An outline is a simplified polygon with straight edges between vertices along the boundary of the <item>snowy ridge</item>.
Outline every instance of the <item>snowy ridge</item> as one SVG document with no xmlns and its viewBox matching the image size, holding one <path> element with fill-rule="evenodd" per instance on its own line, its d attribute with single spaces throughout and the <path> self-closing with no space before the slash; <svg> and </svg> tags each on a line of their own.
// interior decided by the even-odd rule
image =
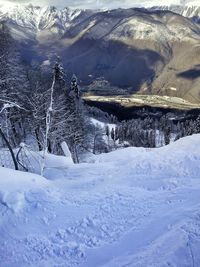
<svg viewBox="0 0 200 267">
<path fill-rule="evenodd" d="M 50 180 L 34 175 L 12 171 L 0 167 L 0 212 L 1 216 L 0 225 L 0 251 L 1 265 L 10 267 L 23 266 L 73 267 L 77 266 L 88 267 L 101 266 L 108 267 L 129 265 L 133 267 L 162 266 L 198 266 L 200 262 L 199 248 L 200 244 L 199 204 L 200 184 L 199 174 L 200 170 L 200 150 L 199 145 L 200 135 L 195 135 L 180 140 L 168 146 L 158 149 L 129 148 L 93 157 L 90 163 L 75 165 L 66 164 L 66 168 L 50 174 Z M 55 164 L 59 165 L 59 158 L 55 158 Z"/>
<path fill-rule="evenodd" d="M 177 5 L 171 5 L 155 6 L 150 9 L 155 10 L 168 10 L 177 13 L 181 15 L 189 18 L 193 18 L 197 17 L 200 18 L 200 3 L 198 0 L 199 4 L 198 6 L 196 2 L 195 5 L 189 5 L 183 6 Z"/>
<path fill-rule="evenodd" d="M 26 5 L 12 5 L 9 9 L 5 6 L 0 6 L 0 19 L 8 19 L 14 21 L 18 25 L 24 27 L 28 27 L 35 30 L 40 30 L 53 27 L 55 25 L 59 26 L 62 30 L 64 27 L 64 29 L 68 27 L 70 22 L 80 15 L 82 11 L 78 9 L 79 10 L 72 10 L 68 8 L 67 8 L 60 10 L 55 7 L 51 6 L 39 7 L 40 6 Z"/>
</svg>

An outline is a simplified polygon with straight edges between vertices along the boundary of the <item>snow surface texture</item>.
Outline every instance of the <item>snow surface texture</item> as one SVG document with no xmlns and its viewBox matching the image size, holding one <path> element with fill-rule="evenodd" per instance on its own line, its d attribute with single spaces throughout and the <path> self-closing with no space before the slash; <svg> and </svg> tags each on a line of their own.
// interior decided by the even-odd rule
<svg viewBox="0 0 200 267">
<path fill-rule="evenodd" d="M 72 267 L 76 266 L 87 267 L 120 267 L 124 266 L 135 267 L 167 267 L 200 266 L 200 145 L 200 135 L 195 135 L 180 140 L 167 146 L 158 149 L 128 148 L 90 158 L 90 162 L 78 165 L 74 165 L 68 162 L 63 166 L 64 161 L 62 156 L 62 168 L 57 172 L 49 173 L 49 180 L 37 175 L 18 172 L 0 167 L 0 267 Z M 59 157 L 55 157 L 55 165 L 59 166 Z M 53 160 L 53 155 L 50 159 L 50 166 Z"/>
</svg>

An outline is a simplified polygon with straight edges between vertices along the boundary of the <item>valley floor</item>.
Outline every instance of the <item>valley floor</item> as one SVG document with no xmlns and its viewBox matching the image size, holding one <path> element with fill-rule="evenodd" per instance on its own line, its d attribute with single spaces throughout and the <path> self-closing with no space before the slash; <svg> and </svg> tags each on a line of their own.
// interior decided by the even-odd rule
<svg viewBox="0 0 200 267">
<path fill-rule="evenodd" d="M 90 158 L 88 163 L 77 165 L 67 164 L 63 166 L 64 158 L 62 158 L 62 168 L 55 168 L 46 172 L 46 179 L 37 175 L 18 172 L 0 167 L 0 267 L 72 267 L 76 266 L 87 267 L 165 267 L 196 267 L 200 265 L 200 135 L 195 135 L 180 140 L 168 146 L 158 149 L 128 148 Z M 59 165 L 57 156 L 54 161 Z"/>
</svg>

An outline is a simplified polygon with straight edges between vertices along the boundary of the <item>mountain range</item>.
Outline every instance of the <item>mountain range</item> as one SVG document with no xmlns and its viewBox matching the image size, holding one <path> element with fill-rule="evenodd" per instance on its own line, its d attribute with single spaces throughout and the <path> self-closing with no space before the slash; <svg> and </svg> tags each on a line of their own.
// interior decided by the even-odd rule
<svg viewBox="0 0 200 267">
<path fill-rule="evenodd" d="M 67 8 L 61 10 L 54 7 L 37 7 L 30 5 L 22 6 L 18 5 L 10 9 L 0 8 L 0 20 L 8 25 L 13 38 L 21 52 L 22 57 L 32 66 L 40 65 L 44 67 L 50 67 L 56 56 L 59 55 L 69 76 L 74 73 L 78 76 L 82 86 L 89 86 L 95 79 L 105 79 L 112 87 L 121 88 L 127 93 L 152 94 L 180 97 L 194 103 L 200 103 L 199 85 L 200 81 L 200 7 L 167 6 L 155 7 L 149 9 L 137 8 L 109 10 L 74 10 Z"/>
</svg>

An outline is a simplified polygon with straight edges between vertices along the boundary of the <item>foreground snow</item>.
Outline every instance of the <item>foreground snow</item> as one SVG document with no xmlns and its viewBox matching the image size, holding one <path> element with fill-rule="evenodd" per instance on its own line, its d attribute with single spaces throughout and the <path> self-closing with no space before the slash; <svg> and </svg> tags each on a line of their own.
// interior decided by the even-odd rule
<svg viewBox="0 0 200 267">
<path fill-rule="evenodd" d="M 200 135 L 193 135 L 163 148 L 155 149 L 129 148 L 90 158 L 91 163 L 73 165 L 68 162 L 63 167 L 63 157 L 61 161 L 62 168 L 55 168 L 47 173 L 49 180 L 36 175 L 12 171 L 4 168 L 0 168 L 0 267 L 65 267 L 70 266 L 95 267 L 99 266 L 110 267 L 135 266 L 139 267 L 188 266 L 200 266 L 200 145 Z M 59 159 L 55 158 L 57 167 Z M 53 162 L 51 156 L 50 165 Z"/>
</svg>

